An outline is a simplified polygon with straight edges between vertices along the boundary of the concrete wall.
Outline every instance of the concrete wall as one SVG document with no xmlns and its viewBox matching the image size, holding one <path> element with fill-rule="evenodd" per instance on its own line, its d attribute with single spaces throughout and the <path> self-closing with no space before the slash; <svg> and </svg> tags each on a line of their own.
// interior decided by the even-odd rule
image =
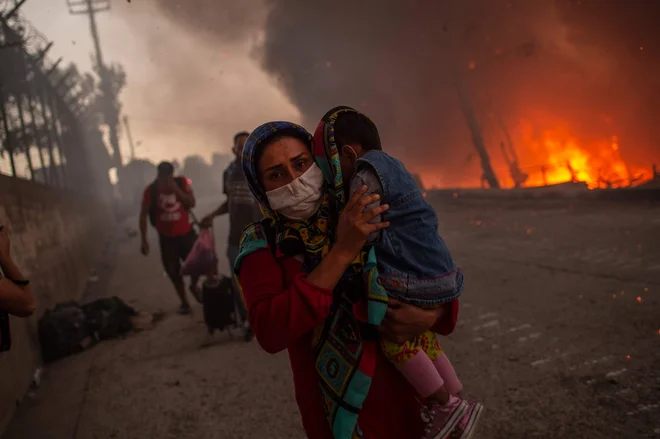
<svg viewBox="0 0 660 439">
<path fill-rule="evenodd" d="M 79 299 L 93 265 L 108 234 L 114 227 L 114 217 L 108 205 L 88 196 L 56 189 L 36 183 L 0 175 L 0 224 L 9 224 L 13 256 L 30 280 L 38 302 L 37 313 L 30 319 L 10 318 L 13 346 L 9 352 L 0 354 L 0 436 L 6 427 L 18 401 L 26 394 L 33 374 L 40 362 L 37 332 L 37 320 L 47 308 L 52 308 L 55 303 L 72 299 Z"/>
</svg>

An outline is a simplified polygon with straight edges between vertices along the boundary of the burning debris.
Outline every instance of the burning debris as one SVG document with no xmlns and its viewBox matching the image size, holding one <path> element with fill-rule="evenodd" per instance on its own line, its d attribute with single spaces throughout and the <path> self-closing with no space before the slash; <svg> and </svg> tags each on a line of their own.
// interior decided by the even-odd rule
<svg viewBox="0 0 660 439">
<path fill-rule="evenodd" d="M 507 186 L 519 187 L 524 176 L 526 186 L 544 186 L 570 182 L 574 183 L 583 182 L 591 189 L 601 188 L 603 189 L 635 186 L 651 180 L 649 172 L 643 168 L 630 166 L 622 157 L 617 136 L 613 136 L 610 141 L 604 140 L 587 143 L 580 143 L 564 129 L 550 130 L 538 134 L 530 124 L 523 124 L 520 130 L 522 134 L 520 144 L 525 145 L 522 160 L 517 156 L 509 137 L 509 154 L 505 149 L 504 141 L 501 145 L 504 157 L 510 169 L 511 175 L 505 182 Z M 520 162 L 529 162 L 533 160 L 543 160 L 542 164 L 521 167 Z"/>
</svg>

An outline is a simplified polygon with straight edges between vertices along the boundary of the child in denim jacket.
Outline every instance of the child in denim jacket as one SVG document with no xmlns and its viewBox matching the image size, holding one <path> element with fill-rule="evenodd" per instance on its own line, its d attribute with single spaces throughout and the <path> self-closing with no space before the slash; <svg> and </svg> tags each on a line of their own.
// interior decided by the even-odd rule
<svg viewBox="0 0 660 439">
<path fill-rule="evenodd" d="M 375 248 L 380 282 L 392 299 L 426 309 L 439 307 L 458 299 L 463 287 L 463 275 L 455 264 L 445 243 L 437 231 L 438 221 L 435 211 L 425 200 L 412 175 L 400 161 L 383 152 L 376 126 L 367 117 L 349 107 L 337 107 L 338 114 L 334 123 L 334 140 L 340 153 L 342 174 L 347 182 L 350 178 L 350 195 L 366 184 L 369 193 L 378 193 L 381 197 L 379 202 L 391 206 L 381 220 L 390 221 L 390 226 L 369 239 Z M 450 436 L 457 439 L 471 438 L 482 410 L 481 404 L 464 400 L 456 395 L 463 389 L 453 367 L 437 341 L 436 334 L 427 331 L 417 337 L 400 345 L 381 339 L 383 353 L 407 379 L 425 401 L 422 415 L 427 425 L 425 438 L 444 439 Z M 380 217 L 373 220 L 380 222 Z"/>
</svg>

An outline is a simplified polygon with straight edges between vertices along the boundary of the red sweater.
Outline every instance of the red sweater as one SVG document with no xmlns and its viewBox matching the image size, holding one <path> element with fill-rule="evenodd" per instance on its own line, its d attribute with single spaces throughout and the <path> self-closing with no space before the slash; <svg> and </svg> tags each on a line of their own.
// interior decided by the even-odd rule
<svg viewBox="0 0 660 439">
<path fill-rule="evenodd" d="M 332 292 L 314 285 L 307 281 L 300 262 L 293 257 L 276 260 L 269 249 L 261 249 L 247 256 L 241 264 L 239 278 L 249 313 L 249 319 L 259 344 L 266 351 L 273 354 L 288 349 L 294 383 L 296 400 L 301 414 L 302 422 L 308 438 L 313 439 L 334 439 L 322 406 L 314 355 L 312 351 L 311 331 L 322 323 L 329 313 L 332 300 Z M 379 354 L 375 373 L 370 390 L 359 416 L 359 424 L 365 439 L 404 439 L 422 437 L 423 429 L 415 391 L 383 355 Z M 451 311 L 432 330 L 447 336 L 455 327 L 458 311 L 458 302 L 454 301 Z"/>
</svg>

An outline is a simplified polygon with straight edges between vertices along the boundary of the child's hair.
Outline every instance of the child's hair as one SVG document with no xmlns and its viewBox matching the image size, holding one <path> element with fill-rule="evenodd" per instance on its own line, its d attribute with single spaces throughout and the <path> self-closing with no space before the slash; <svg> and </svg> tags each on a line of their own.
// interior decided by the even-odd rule
<svg viewBox="0 0 660 439">
<path fill-rule="evenodd" d="M 382 150 L 382 147 L 377 127 L 370 119 L 361 113 L 353 112 L 339 114 L 334 124 L 335 138 L 338 148 L 340 148 L 344 145 L 359 144 L 365 151 L 372 150 Z"/>
</svg>

